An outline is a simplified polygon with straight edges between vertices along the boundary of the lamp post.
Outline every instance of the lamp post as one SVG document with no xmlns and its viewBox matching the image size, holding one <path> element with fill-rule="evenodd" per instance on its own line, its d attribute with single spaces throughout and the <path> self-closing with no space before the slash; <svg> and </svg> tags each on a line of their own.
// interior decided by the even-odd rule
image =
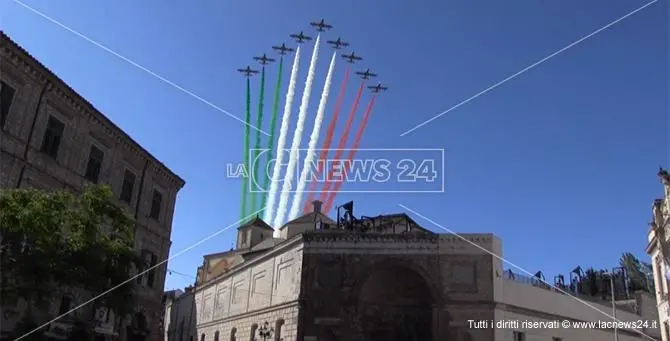
<svg viewBox="0 0 670 341">
<path fill-rule="evenodd" d="M 609 277 L 611 297 L 612 310 L 613 316 L 612 314 L 614 325 L 614 341 L 618 341 L 618 329 L 617 320 L 616 313 L 617 315 L 616 300 L 615 294 L 614 275 L 618 272 L 625 274 L 625 269 L 622 267 L 613 267 Z M 625 276 L 624 279 L 625 281 Z"/>
<path fill-rule="evenodd" d="M 270 327 L 268 322 L 266 321 L 258 330 L 258 334 L 260 338 L 260 340 L 266 341 L 270 340 L 273 336 L 274 332 L 274 329 Z"/>
</svg>

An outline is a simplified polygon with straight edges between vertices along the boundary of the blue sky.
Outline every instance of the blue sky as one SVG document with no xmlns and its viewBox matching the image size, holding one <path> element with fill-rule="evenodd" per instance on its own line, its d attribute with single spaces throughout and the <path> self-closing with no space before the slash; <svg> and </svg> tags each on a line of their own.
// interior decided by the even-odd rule
<svg viewBox="0 0 670 341">
<path fill-rule="evenodd" d="M 445 148 L 445 194 L 340 194 L 337 201 L 355 200 L 357 214 L 372 215 L 402 211 L 400 203 L 457 232 L 493 232 L 503 239 L 504 257 L 532 272 L 542 270 L 547 277 L 567 272 L 576 265 L 613 266 L 622 251 L 630 251 L 643 258 L 652 200 L 663 193 L 655 173 L 659 165 L 668 166 L 668 73 L 668 4 L 662 0 L 403 138 L 399 134 L 643 5 L 642 0 L 482 1 L 340 1 L 336 2 L 270 1 L 55 1 L 26 0 L 25 3 L 242 118 L 244 111 L 244 79 L 234 70 L 252 63 L 251 56 L 271 52 L 270 46 L 289 40 L 288 34 L 303 30 L 312 32 L 307 22 L 324 17 L 337 27 L 325 37 L 343 36 L 365 60 L 359 65 L 376 71 L 390 90 L 378 99 L 361 148 Z M 240 179 L 225 179 L 226 164 L 242 161 L 243 125 L 9 0 L 0 1 L 1 28 L 188 182 L 178 197 L 172 236 L 174 254 L 235 221 L 239 215 Z M 230 249 L 236 232 L 231 229 L 169 262 L 170 268 L 193 276 L 204 254 Z M 321 54 L 306 130 L 310 131 L 331 51 Z M 192 279 L 172 274 L 166 281 L 166 288 L 184 287 Z M 308 61 L 302 57 L 299 84 L 304 84 Z M 338 88 L 343 71 L 341 62 L 336 69 L 333 87 Z M 350 85 L 344 115 L 355 90 Z M 426 227 L 440 233 L 441 229 L 417 218 Z M 310 54 L 313 44 L 307 44 L 303 56 Z M 328 108 L 336 101 L 333 91 Z"/>
</svg>

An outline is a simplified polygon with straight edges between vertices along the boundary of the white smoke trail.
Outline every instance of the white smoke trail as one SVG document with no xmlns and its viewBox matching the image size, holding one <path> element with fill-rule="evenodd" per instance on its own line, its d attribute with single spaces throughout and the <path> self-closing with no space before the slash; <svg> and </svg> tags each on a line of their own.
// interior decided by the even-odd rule
<svg viewBox="0 0 670 341">
<path fill-rule="evenodd" d="M 336 53 L 333 53 L 325 81 L 318 108 L 316 117 L 314 122 L 314 126 L 310 136 L 307 153 L 297 186 L 296 192 L 289 212 L 289 220 L 295 219 L 299 212 L 302 201 L 303 192 L 305 188 L 307 180 L 307 176 L 315 157 L 316 152 L 315 151 L 319 138 L 320 131 L 323 121 L 327 102 L 332 81 L 332 75 L 334 70 L 336 58 Z"/>
<path fill-rule="evenodd" d="M 310 63 L 307 77 L 298 116 L 297 126 L 294 134 L 291 146 L 289 164 L 288 162 L 287 173 L 285 177 L 280 195 L 280 200 L 273 226 L 280 227 L 286 215 L 288 201 L 293 179 L 295 174 L 292 170 L 296 167 L 297 160 L 299 155 L 299 150 L 307 112 L 314 76 L 319 49 L 320 35 L 318 35 L 316 39 L 314 48 Z"/>
<path fill-rule="evenodd" d="M 281 172 L 281 167 L 284 155 L 283 150 L 285 148 L 289 125 L 293 100 L 295 96 L 295 89 L 299 67 L 300 53 L 301 49 L 299 44 L 298 46 L 295 55 L 290 76 L 290 79 L 286 96 L 284 109 L 280 128 L 280 132 L 277 144 L 276 154 L 276 158 L 271 178 L 272 179 L 268 195 L 266 207 L 265 217 L 264 221 L 271 222 L 274 214 L 274 208 L 279 184 L 278 179 Z"/>
</svg>

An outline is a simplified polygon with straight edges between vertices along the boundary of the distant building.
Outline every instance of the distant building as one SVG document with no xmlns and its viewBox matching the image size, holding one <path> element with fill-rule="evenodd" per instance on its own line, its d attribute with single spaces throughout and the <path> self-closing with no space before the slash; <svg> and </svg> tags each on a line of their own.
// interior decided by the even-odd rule
<svg viewBox="0 0 670 341">
<path fill-rule="evenodd" d="M 68 189 L 78 192 L 88 183 L 105 183 L 110 185 L 118 198 L 118 204 L 132 214 L 137 222 L 135 245 L 149 267 L 168 257 L 173 215 L 177 193 L 184 185 L 184 181 L 143 148 L 53 73 L 8 37 L 5 33 L 0 31 L 0 188 Z M 104 309 L 96 313 L 100 321 L 98 331 L 103 338 L 117 336 L 124 340 L 158 340 L 162 338 L 158 326 L 162 311 L 161 298 L 167 268 L 163 266 L 138 278 L 136 291 L 139 296 L 136 315 L 129 319 L 115 317 Z M 43 318 L 55 317 L 88 300 L 91 295 L 64 290 L 55 294 L 53 305 Z M 26 302 L 15 302 L 1 307 L 0 329 L 5 336 L 25 312 Z M 53 323 L 49 332 L 54 337 L 64 337 L 71 326 L 71 320 L 65 318 Z M 93 314 L 85 310 L 79 314 Z"/>
<path fill-rule="evenodd" d="M 163 295 L 163 304 L 164 308 L 163 313 L 163 317 L 161 320 L 161 325 L 162 331 L 164 335 L 164 339 L 167 340 L 167 336 L 170 331 L 175 327 L 170 324 L 171 320 L 176 320 L 179 306 L 178 304 L 174 304 L 179 297 L 184 294 L 184 291 L 179 289 L 167 291 Z"/>
<path fill-rule="evenodd" d="M 538 279 L 503 271 L 502 261 L 490 253 L 501 255 L 501 241 L 491 234 L 437 234 L 424 229 L 406 215 L 398 214 L 356 219 L 350 209 L 336 222 L 319 211 L 322 204 L 316 201 L 312 212 L 289 222 L 280 229 L 281 238 L 272 238 L 272 229 L 260 219 L 254 219 L 239 227 L 236 248 L 230 251 L 204 256 L 203 264 L 198 270 L 193 302 L 179 307 L 181 316 L 174 334 L 168 335 L 167 341 L 226 341 L 230 340 L 337 341 L 361 340 L 382 341 L 421 340 L 479 341 L 572 340 L 611 341 L 615 332 L 611 329 L 583 328 L 526 328 L 522 325 L 499 328 L 473 324 L 477 321 L 608 321 L 607 316 L 595 309 L 612 314 L 610 301 L 589 297 L 576 298 L 542 283 Z M 624 321 L 652 320 L 656 314 L 654 298 L 645 293 L 637 293 L 627 300 L 617 302 L 617 319 Z M 659 330 L 652 325 L 644 325 L 638 331 L 618 330 L 618 341 L 647 340 L 640 333 L 655 336 Z"/>
<path fill-rule="evenodd" d="M 656 291 L 656 297 L 658 304 L 658 314 L 662 330 L 662 341 L 670 341 L 670 307 L 669 303 L 670 293 L 670 270 L 669 266 L 670 254 L 669 242 L 670 230 L 668 223 L 670 219 L 670 175 L 666 171 L 661 169 L 659 176 L 664 187 L 664 198 L 655 200 L 652 205 L 653 220 L 650 224 L 650 228 L 648 232 L 648 240 L 647 253 L 651 256 L 651 260 L 653 267 L 654 279 Z"/>
<path fill-rule="evenodd" d="M 165 304 L 166 308 L 165 327 L 165 333 L 164 340 L 193 341 L 193 335 L 196 335 L 195 317 L 194 286 L 186 287 L 184 292 L 178 295 L 174 295 L 170 298 L 170 292 L 166 293 L 166 299 Z"/>
</svg>

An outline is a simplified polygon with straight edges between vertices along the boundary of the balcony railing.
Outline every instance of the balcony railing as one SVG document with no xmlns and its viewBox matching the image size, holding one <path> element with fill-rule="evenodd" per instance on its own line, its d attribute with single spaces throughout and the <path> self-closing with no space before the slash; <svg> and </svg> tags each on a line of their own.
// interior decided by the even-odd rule
<svg viewBox="0 0 670 341">
<path fill-rule="evenodd" d="M 602 304 L 611 304 L 610 298 L 605 298 L 581 293 L 577 294 L 567 285 L 559 285 L 553 286 L 537 278 L 513 272 L 510 269 L 503 272 L 503 279 L 509 280 L 526 285 L 532 286 L 559 294 L 575 296 L 580 299 Z M 636 313 L 636 307 L 632 307 L 617 304 L 617 307 L 622 310 L 628 311 L 632 313 Z M 666 294 L 665 299 L 669 299 Z"/>
</svg>

